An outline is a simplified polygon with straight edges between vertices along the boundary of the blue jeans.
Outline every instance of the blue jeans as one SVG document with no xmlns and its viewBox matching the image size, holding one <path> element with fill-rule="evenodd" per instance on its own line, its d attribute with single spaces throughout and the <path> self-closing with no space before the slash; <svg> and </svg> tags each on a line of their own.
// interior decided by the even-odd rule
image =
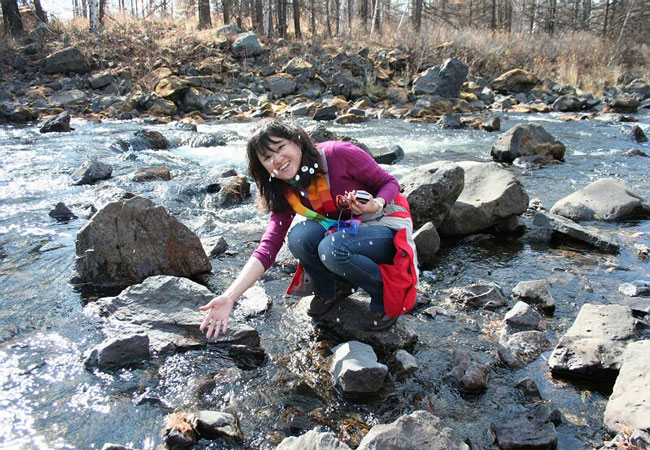
<svg viewBox="0 0 650 450">
<path fill-rule="evenodd" d="M 326 299 L 335 298 L 336 281 L 344 281 L 356 288 L 363 288 L 371 297 L 370 309 L 375 312 L 383 312 L 383 283 L 378 264 L 392 264 L 395 252 L 393 241 L 396 231 L 383 226 L 371 226 L 359 227 L 358 233 L 353 235 L 348 231 L 339 231 L 325 236 L 323 227 L 315 221 L 306 220 L 293 227 L 288 236 L 288 244 L 291 252 L 302 264 L 304 268 L 316 284 L 315 293 Z"/>
</svg>

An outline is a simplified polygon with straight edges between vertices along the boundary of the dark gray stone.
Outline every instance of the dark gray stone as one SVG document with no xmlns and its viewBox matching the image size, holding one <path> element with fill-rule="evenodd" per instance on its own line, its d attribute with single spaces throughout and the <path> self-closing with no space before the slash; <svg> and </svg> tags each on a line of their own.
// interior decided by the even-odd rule
<svg viewBox="0 0 650 450">
<path fill-rule="evenodd" d="M 233 43 L 231 48 L 232 50 L 233 56 L 240 58 L 249 57 L 254 57 L 259 55 L 263 52 L 261 46 L 255 33 L 251 32 L 247 32 L 238 35 L 236 40 Z"/>
<path fill-rule="evenodd" d="M 557 421 L 558 413 L 550 410 L 548 406 L 543 403 L 534 407 L 525 414 L 523 414 L 518 417 L 506 419 L 499 422 L 491 424 L 491 429 L 495 435 L 498 447 L 503 450 L 550 450 L 556 448 L 558 438 L 553 421 Z"/>
<path fill-rule="evenodd" d="M 53 218 L 60 222 L 66 222 L 73 219 L 78 218 L 72 212 L 63 202 L 58 202 L 54 209 L 49 212 L 48 215 Z"/>
<path fill-rule="evenodd" d="M 499 307 L 507 305 L 505 297 L 500 287 L 494 283 L 479 282 L 464 286 L 452 288 L 449 292 L 449 298 L 454 302 L 467 307 L 488 309 L 493 310 Z"/>
<path fill-rule="evenodd" d="M 436 229 L 432 222 L 427 222 L 414 233 L 413 238 L 415 244 L 419 263 L 424 268 L 432 268 L 435 262 L 435 256 L 440 248 L 441 241 Z"/>
<path fill-rule="evenodd" d="M 539 211 L 534 214 L 533 225 L 551 230 L 556 234 L 563 235 L 590 245 L 604 252 L 615 254 L 619 252 L 619 244 L 606 236 L 583 227 L 572 221 L 564 217 L 543 211 Z"/>
<path fill-rule="evenodd" d="M 566 148 L 564 144 L 557 140 L 542 127 L 534 124 L 518 124 L 513 127 L 502 135 L 492 147 L 491 152 L 492 158 L 496 161 L 508 163 L 512 163 L 519 156 L 547 155 L 561 162 L 564 158 Z"/>
<path fill-rule="evenodd" d="M 520 281 L 515 287 L 512 292 L 514 298 L 539 307 L 542 311 L 548 314 L 552 314 L 555 309 L 555 302 L 550 289 L 550 284 L 545 280 Z"/>
<path fill-rule="evenodd" d="M 45 58 L 44 62 L 43 71 L 48 74 L 55 73 L 67 73 L 74 72 L 82 74 L 90 72 L 90 67 L 85 58 L 79 50 L 73 47 L 69 47 L 49 55 Z"/>
<path fill-rule="evenodd" d="M 454 367 L 450 373 L 451 377 L 459 384 L 461 391 L 470 394 L 480 394 L 486 390 L 491 370 L 491 363 L 485 360 L 482 355 L 475 353 L 471 353 L 465 350 L 456 349 L 453 356 L 454 360 Z"/>
<path fill-rule="evenodd" d="M 454 58 L 449 58 L 440 66 L 435 66 L 427 70 L 419 76 L 413 82 L 412 93 L 416 95 L 438 95 L 445 98 L 455 98 L 459 96 L 464 81 L 468 73 L 468 69 L 466 65 L 460 61 Z"/>
<path fill-rule="evenodd" d="M 335 384 L 344 394 L 353 396 L 373 394 L 382 388 L 384 380 L 388 372 L 387 366 L 377 362 L 377 357 L 371 346 L 357 341 L 352 341 L 338 345 L 331 350 L 334 355 L 330 369 Z"/>
<path fill-rule="evenodd" d="M 59 132 L 69 132 L 73 130 L 70 126 L 70 114 L 67 110 L 55 116 L 50 118 L 44 122 L 40 129 L 39 128 L 40 133 Z"/>
<path fill-rule="evenodd" d="M 370 151 L 373 158 L 378 164 L 386 164 L 390 165 L 395 163 L 400 160 L 404 157 L 404 152 L 401 146 L 396 144 L 387 147 L 383 147 L 378 149 L 371 149 Z"/>
<path fill-rule="evenodd" d="M 149 347 L 149 337 L 145 334 L 132 334 L 134 335 L 121 336 L 112 338 L 102 343 L 90 350 L 86 357 L 85 364 L 87 368 L 92 368 L 107 369 L 120 367 L 135 362 L 144 360 L 150 358 Z"/>
<path fill-rule="evenodd" d="M 94 160 L 90 160 L 83 163 L 71 176 L 74 185 L 78 185 L 91 184 L 98 180 L 103 180 L 111 177 L 113 169 L 111 165 Z"/>
</svg>

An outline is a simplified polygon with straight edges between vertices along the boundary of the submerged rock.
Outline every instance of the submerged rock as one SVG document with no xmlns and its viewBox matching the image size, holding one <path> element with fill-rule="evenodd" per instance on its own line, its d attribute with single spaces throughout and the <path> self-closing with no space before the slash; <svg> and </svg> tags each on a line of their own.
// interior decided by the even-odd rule
<svg viewBox="0 0 650 450">
<path fill-rule="evenodd" d="M 351 450 L 349 446 L 337 439 L 335 434 L 331 432 L 322 432 L 317 428 L 311 430 L 299 437 L 286 437 L 276 448 L 276 450 Z"/>
<path fill-rule="evenodd" d="M 458 164 L 464 169 L 464 188 L 451 208 L 448 215 L 440 225 L 436 227 L 441 236 L 465 235 L 478 232 L 496 225 L 513 216 L 518 216 L 527 210 L 529 198 L 519 180 L 510 172 L 493 163 L 485 163 L 465 161 Z"/>
<path fill-rule="evenodd" d="M 239 442 L 243 440 L 243 433 L 239 425 L 237 418 L 231 414 L 219 411 L 203 410 L 195 414 L 195 424 L 196 430 L 202 438 L 213 440 L 222 437 Z"/>
<path fill-rule="evenodd" d="M 623 427 L 644 430 L 650 429 L 650 358 L 650 340 L 644 340 L 629 344 L 623 356 L 623 360 L 620 371 L 604 413 L 604 425 L 610 433 L 615 433 Z"/>
<path fill-rule="evenodd" d="M 560 413 L 556 410 L 551 410 L 546 404 L 541 404 L 534 407 L 525 414 L 522 414 L 518 417 L 508 419 L 491 425 L 491 429 L 495 436 L 498 447 L 504 450 L 547 450 L 554 449 L 558 443 L 558 438 L 554 423 L 560 424 Z"/>
<path fill-rule="evenodd" d="M 141 282 L 149 276 L 163 274 L 189 277 L 211 271 L 211 265 L 198 237 L 162 207 L 143 197 L 133 198 L 110 203 L 96 213 L 90 221 L 78 232 L 76 246 L 76 267 L 77 273 L 82 282 L 87 282 L 100 286 L 125 286 Z"/>
<path fill-rule="evenodd" d="M 626 346 L 637 338 L 637 322 L 629 307 L 617 305 L 606 305 L 584 304 L 581 309 L 573 325 L 561 339 L 553 351 L 548 362 L 551 371 L 555 374 L 564 374 L 586 376 L 596 379 L 611 378 L 617 375 L 623 361 L 623 356 Z"/>
<path fill-rule="evenodd" d="M 512 163 L 516 158 L 523 156 L 542 155 L 546 155 L 560 161 L 564 160 L 566 148 L 564 144 L 557 140 L 542 127 L 534 124 L 518 124 L 503 134 L 495 143 L 492 147 L 491 154 L 492 158 L 496 161 L 508 163 Z"/>
<path fill-rule="evenodd" d="M 153 130 L 138 130 L 128 140 L 118 139 L 113 146 L 122 151 L 139 151 L 149 149 L 157 150 L 169 148 L 169 143 L 165 137 L 160 132 Z"/>
<path fill-rule="evenodd" d="M 402 182 L 403 194 L 407 199 L 409 203 L 415 227 L 421 226 L 427 222 L 432 222 L 437 229 L 445 218 L 461 193 L 465 185 L 463 168 L 457 164 L 445 161 L 440 161 L 425 165 L 409 173 Z"/>
<path fill-rule="evenodd" d="M 583 188 L 559 200 L 551 209 L 551 213 L 565 217 L 577 222 L 582 221 L 600 220 L 614 222 L 635 219 L 643 219 L 650 218 L 650 203 L 625 183 L 619 180 L 611 178 L 596 180 Z"/>
<path fill-rule="evenodd" d="M 535 360 L 542 352 L 551 348 L 551 343 L 544 332 L 536 330 L 530 330 L 528 331 L 523 331 L 512 334 L 502 334 L 500 341 L 503 346 L 510 352 L 510 356 L 514 364 L 518 362 L 529 362 Z"/>
<path fill-rule="evenodd" d="M 541 325 L 542 319 L 539 313 L 538 313 L 529 305 L 522 301 L 518 301 L 512 309 L 507 312 L 504 318 L 505 332 L 508 334 L 513 334 L 518 332 L 536 330 L 541 331 L 542 327 Z"/>
<path fill-rule="evenodd" d="M 462 391 L 471 394 L 479 394 L 485 391 L 488 381 L 492 364 L 484 359 L 479 353 L 471 353 L 465 350 L 456 349 L 454 352 L 454 367 L 450 373 L 451 377 L 455 379 Z"/>
<path fill-rule="evenodd" d="M 330 369 L 335 384 L 345 395 L 365 395 L 374 393 L 378 391 L 382 388 L 384 380 L 388 372 L 387 366 L 377 362 L 377 356 L 371 346 L 357 341 L 351 341 L 339 345 L 331 350 L 334 355 Z"/>
<path fill-rule="evenodd" d="M 469 446 L 460 439 L 450 428 L 446 427 L 441 419 L 424 410 L 419 410 L 410 414 L 402 416 L 393 423 L 376 425 L 366 434 L 356 450 L 376 450 L 380 449 L 403 450 L 470 450 Z"/>
<path fill-rule="evenodd" d="M 636 280 L 629 283 L 624 283 L 619 286 L 619 291 L 623 294 L 631 297 L 644 296 L 650 294 L 650 281 L 642 280 Z"/>
<path fill-rule="evenodd" d="M 557 234 L 563 235 L 590 245 L 604 252 L 615 254 L 619 252 L 619 244 L 606 236 L 586 228 L 564 217 L 543 211 L 537 211 L 533 218 L 533 224 L 539 227 L 551 230 Z"/>
</svg>

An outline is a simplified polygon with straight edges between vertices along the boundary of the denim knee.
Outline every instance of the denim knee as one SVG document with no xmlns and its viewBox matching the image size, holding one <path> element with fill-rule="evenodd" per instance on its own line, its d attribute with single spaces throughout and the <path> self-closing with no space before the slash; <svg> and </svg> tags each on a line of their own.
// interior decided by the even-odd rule
<svg viewBox="0 0 650 450">
<path fill-rule="evenodd" d="M 330 235 L 321 240 L 318 246 L 318 253 L 323 265 L 331 271 L 336 273 L 339 271 L 341 264 L 345 264 L 349 260 L 350 252 L 347 248 L 344 243 L 337 241 L 334 235 Z"/>
<path fill-rule="evenodd" d="M 288 235 L 288 246 L 291 252 L 296 258 L 301 259 L 305 256 L 309 256 L 315 252 L 319 243 L 323 239 L 324 230 L 321 225 L 312 221 L 305 221 L 293 226 Z"/>
</svg>

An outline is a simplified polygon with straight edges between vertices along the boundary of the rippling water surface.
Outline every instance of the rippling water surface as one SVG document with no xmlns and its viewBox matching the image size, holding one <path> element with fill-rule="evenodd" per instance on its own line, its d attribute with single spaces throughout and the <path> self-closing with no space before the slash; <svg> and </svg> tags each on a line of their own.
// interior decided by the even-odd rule
<svg viewBox="0 0 650 450">
<path fill-rule="evenodd" d="M 255 370 L 239 370 L 228 356 L 212 348 L 157 359 L 112 372 L 88 372 L 83 365 L 83 353 L 103 339 L 97 320 L 83 314 L 84 297 L 70 287 L 77 231 L 87 222 L 91 203 L 100 208 L 122 188 L 161 203 L 200 236 L 224 234 L 234 250 L 232 256 L 213 261 L 214 271 L 225 286 L 243 264 L 266 226 L 266 218 L 253 209 L 253 201 L 222 210 L 208 198 L 183 196 L 184 189 L 225 167 L 245 172 L 245 141 L 251 124 L 215 123 L 199 125 L 199 132 L 231 130 L 242 137 L 224 147 L 206 148 L 175 147 L 168 151 L 116 152 L 110 145 L 142 128 L 155 129 L 175 140 L 185 133 L 171 126 L 139 123 L 73 121 L 74 133 L 41 135 L 36 127 L 0 129 L 0 446 L 10 448 L 100 448 L 106 442 L 129 444 L 139 448 L 152 448 L 160 442 L 159 431 L 168 412 L 226 408 L 239 416 L 246 438 L 240 448 L 272 448 L 283 436 L 321 424 L 329 427 L 353 445 L 372 424 L 390 421 L 417 408 L 431 409 L 462 436 L 489 449 L 492 441 L 487 431 L 490 421 L 520 401 L 511 387 L 520 378 L 532 377 L 545 397 L 563 412 L 564 422 L 558 428 L 560 449 L 577 449 L 599 444 L 605 436 L 601 426 L 608 390 L 550 378 L 546 362 L 548 351 L 522 370 L 495 368 L 486 394 L 476 398 L 462 398 L 448 380 L 452 348 L 463 345 L 478 350 L 498 338 L 493 331 L 505 311 L 429 319 L 416 312 L 411 323 L 420 338 L 413 351 L 421 368 L 411 377 L 392 379 L 376 397 L 362 402 L 346 401 L 325 385 L 318 394 L 295 388 L 301 379 L 323 384 L 329 341 L 290 312 L 296 300 L 282 297 L 288 276 L 276 267 L 266 275 L 261 286 L 274 303 L 269 313 L 252 321 L 269 356 L 265 365 Z M 548 333 L 556 339 L 569 327 L 584 302 L 616 302 L 619 283 L 648 277 L 648 263 L 636 258 L 633 243 L 650 244 L 650 221 L 634 223 L 596 225 L 622 242 L 621 254 L 613 256 L 571 247 L 536 248 L 513 240 L 497 240 L 482 244 L 444 243 L 434 270 L 423 272 L 421 290 L 434 299 L 442 299 L 439 290 L 483 279 L 498 282 L 507 293 L 520 280 L 548 278 L 558 305 L 554 318 L 547 320 Z M 502 120 L 503 130 L 525 121 L 539 123 L 568 146 L 566 163 L 535 170 L 513 168 L 532 198 L 539 198 L 546 207 L 597 178 L 612 177 L 623 179 L 646 198 L 650 198 L 649 158 L 621 156 L 623 150 L 636 147 L 650 154 L 649 144 L 636 144 L 621 131 L 630 124 L 597 120 L 565 122 L 552 115 L 510 115 Z M 486 161 L 497 133 L 443 130 L 435 125 L 383 120 L 356 126 L 330 126 L 331 130 L 350 135 L 373 147 L 398 143 L 406 151 L 405 159 L 387 169 L 401 178 L 415 167 L 437 159 Z M 93 186 L 71 186 L 68 176 L 89 157 L 113 164 L 113 178 Z M 171 169 L 171 182 L 132 183 L 131 176 L 136 169 L 161 164 Z M 64 201 L 80 219 L 59 223 L 47 216 L 58 201 Z M 233 448 L 231 443 L 216 441 L 200 445 L 211 448 Z M 648 115 L 639 115 L 641 126 L 650 135 Z"/>
</svg>

